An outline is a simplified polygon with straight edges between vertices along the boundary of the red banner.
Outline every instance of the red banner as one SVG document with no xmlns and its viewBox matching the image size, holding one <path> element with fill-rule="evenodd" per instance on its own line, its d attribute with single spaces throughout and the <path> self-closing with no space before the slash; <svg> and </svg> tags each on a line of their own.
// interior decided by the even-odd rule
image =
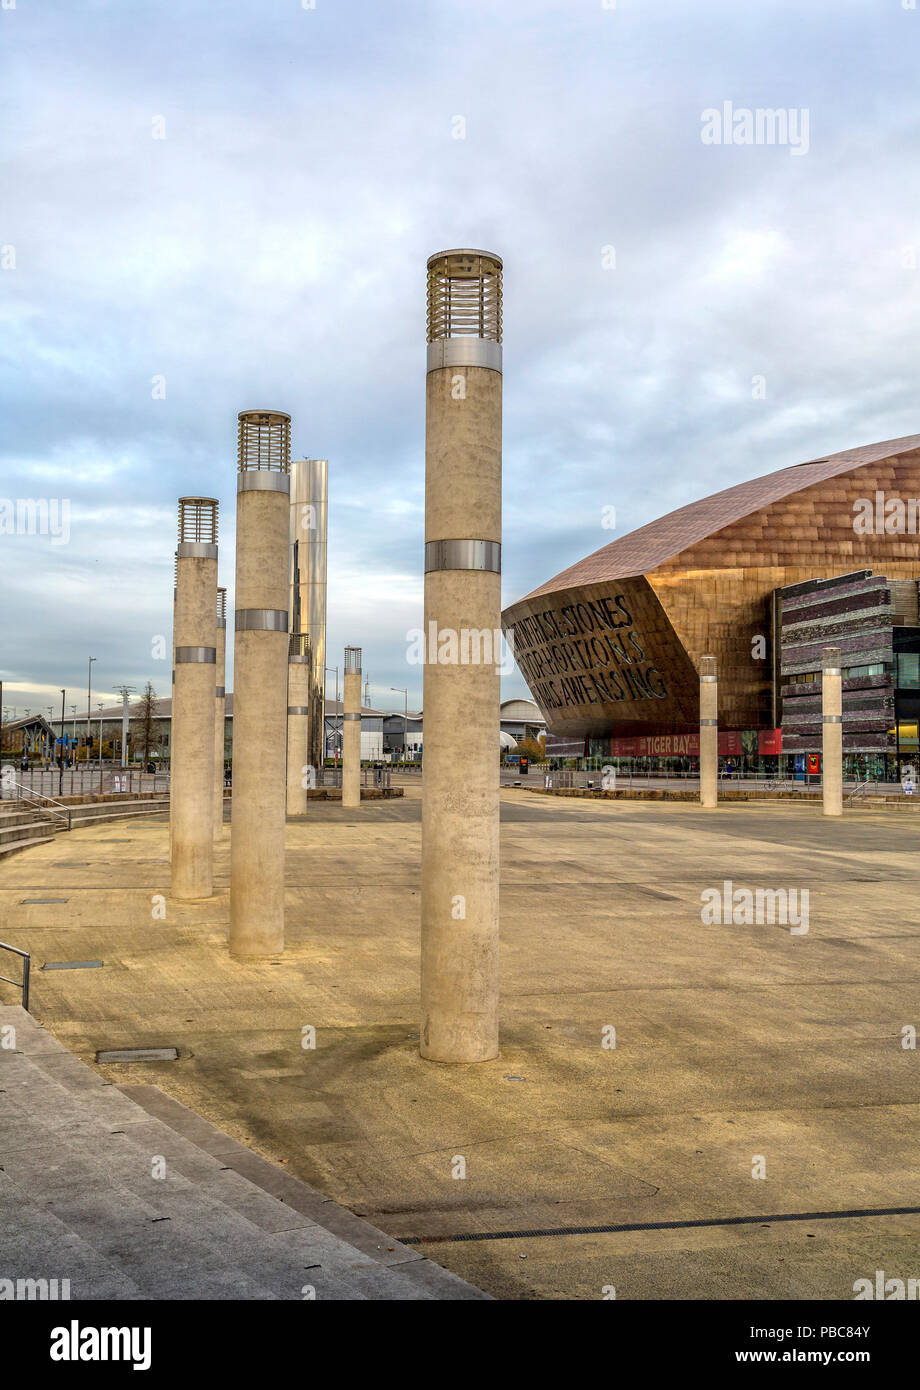
<svg viewBox="0 0 920 1390">
<path fill-rule="evenodd" d="M 611 739 L 610 752 L 612 756 L 637 757 L 652 756 L 656 757 L 679 756 L 699 757 L 699 733 L 685 733 L 683 734 L 649 735 Z"/>
<path fill-rule="evenodd" d="M 686 733 L 611 738 L 610 743 L 610 756 L 631 757 L 699 757 L 699 733 L 695 731 Z M 719 731 L 718 738 L 718 753 L 723 756 L 739 757 L 743 754 L 742 731 Z M 759 754 L 776 754 L 782 751 L 781 729 L 757 731 L 757 746 Z M 749 749 L 753 744 L 754 731 L 750 731 Z"/>
</svg>

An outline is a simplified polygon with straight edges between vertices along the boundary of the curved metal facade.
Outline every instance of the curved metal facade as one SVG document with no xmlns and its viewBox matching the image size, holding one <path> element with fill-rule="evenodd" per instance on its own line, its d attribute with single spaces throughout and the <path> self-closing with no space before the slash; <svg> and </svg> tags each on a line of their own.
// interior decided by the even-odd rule
<svg viewBox="0 0 920 1390">
<path fill-rule="evenodd" d="M 885 505 L 899 498 L 909 527 L 910 501 L 920 499 L 920 435 L 847 451 L 777 472 L 697 501 L 605 546 L 505 610 L 502 622 L 521 670 L 554 735 L 578 737 L 676 733 L 693 728 L 698 718 L 698 668 L 704 652 L 716 654 L 720 679 L 720 723 L 727 729 L 767 729 L 777 723 L 774 671 L 774 591 L 787 586 L 868 568 L 893 580 L 920 577 L 920 535 L 887 523 Z M 871 530 L 857 527 L 868 499 L 875 503 Z"/>
</svg>

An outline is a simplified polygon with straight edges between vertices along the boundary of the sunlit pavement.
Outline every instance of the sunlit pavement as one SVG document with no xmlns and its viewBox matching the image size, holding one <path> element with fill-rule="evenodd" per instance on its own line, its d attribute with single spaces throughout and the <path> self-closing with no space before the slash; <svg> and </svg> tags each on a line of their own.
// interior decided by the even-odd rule
<svg viewBox="0 0 920 1390">
<path fill-rule="evenodd" d="M 100 1049 L 175 1045 L 180 1060 L 97 1068 L 118 1084 L 152 1082 L 285 1169 L 500 1298 L 616 1298 L 851 1298 L 857 1278 L 920 1276 L 920 1214 L 863 1215 L 864 1210 L 919 1207 L 920 1054 L 904 1044 L 920 1021 L 917 835 L 915 817 L 881 810 L 825 821 L 816 805 L 740 803 L 706 813 L 692 803 L 567 800 L 503 790 L 503 1055 L 494 1063 L 449 1068 L 420 1061 L 417 1054 L 420 786 L 406 785 L 405 798 L 348 812 L 333 803 L 312 803 L 308 821 L 288 826 L 287 952 L 277 964 L 242 965 L 227 955 L 229 830 L 217 855 L 214 899 L 195 905 L 173 903 L 169 893 L 168 832 L 163 818 L 74 831 L 0 866 L 0 938 L 33 953 L 33 1014 L 86 1062 Z M 701 893 L 741 887 L 809 890 L 808 931 L 795 933 L 786 925 L 702 924 Z M 625 1226 L 638 1229 L 452 1241 L 443 1237 Z M 100 969 L 41 971 L 42 962 L 102 959 Z M 820 1212 L 834 1217 L 776 1222 L 770 1216 Z M 0 1001 L 19 1002 L 16 990 L 0 984 Z M 66 901 L 24 905 L 29 897 Z"/>
</svg>

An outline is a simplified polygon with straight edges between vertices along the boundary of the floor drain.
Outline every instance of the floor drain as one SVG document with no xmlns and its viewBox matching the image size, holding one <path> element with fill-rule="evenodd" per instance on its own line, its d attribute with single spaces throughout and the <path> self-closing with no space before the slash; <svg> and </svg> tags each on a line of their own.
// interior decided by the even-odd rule
<svg viewBox="0 0 920 1390">
<path fill-rule="evenodd" d="M 107 1051 L 97 1051 L 95 1060 L 99 1063 L 119 1063 L 157 1061 L 170 1061 L 178 1059 L 178 1051 L 174 1046 L 164 1048 L 143 1048 Z"/>
<path fill-rule="evenodd" d="M 21 900 L 21 905 L 32 904 L 62 904 L 67 902 L 67 899 L 59 898 L 35 898 Z"/>
<path fill-rule="evenodd" d="M 88 960 L 86 961 L 77 961 L 45 962 L 41 969 L 46 970 L 87 969 L 101 968 L 104 962 L 100 960 Z"/>
<path fill-rule="evenodd" d="M 90 861 L 54 861 L 52 867 L 82 867 L 90 865 Z"/>
</svg>

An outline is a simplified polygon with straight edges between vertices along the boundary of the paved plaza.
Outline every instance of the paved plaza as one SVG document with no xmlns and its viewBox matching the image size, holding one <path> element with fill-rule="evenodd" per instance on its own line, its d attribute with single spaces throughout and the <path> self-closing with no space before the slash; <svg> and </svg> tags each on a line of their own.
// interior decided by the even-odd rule
<svg viewBox="0 0 920 1390">
<path fill-rule="evenodd" d="M 692 803 L 562 799 L 511 788 L 502 792 L 502 1053 L 496 1062 L 459 1066 L 422 1062 L 417 1054 L 421 787 L 415 782 L 400 801 L 365 804 L 358 813 L 324 801 L 287 829 L 286 953 L 278 963 L 241 964 L 227 950 L 229 833 L 216 853 L 214 898 L 180 905 L 169 896 L 168 828 L 163 816 L 72 831 L 0 865 L 1 938 L 33 953 L 33 1013 L 68 1049 L 118 1086 L 157 1087 L 289 1174 L 486 1292 L 501 1299 L 696 1299 L 851 1298 L 858 1278 L 920 1277 L 920 1052 L 901 1044 L 920 1023 L 917 817 L 894 810 L 848 811 L 835 823 L 810 804 L 747 802 L 705 812 Z M 785 924 L 702 924 L 701 893 L 732 886 L 809 890 L 808 931 L 796 934 Z M 179 1060 L 98 1066 L 98 1050 L 175 1046 Z M 42 964 L 94 960 L 102 968 L 42 970 Z M 18 1003 L 17 991 L 0 984 L 0 1003 Z"/>
</svg>

